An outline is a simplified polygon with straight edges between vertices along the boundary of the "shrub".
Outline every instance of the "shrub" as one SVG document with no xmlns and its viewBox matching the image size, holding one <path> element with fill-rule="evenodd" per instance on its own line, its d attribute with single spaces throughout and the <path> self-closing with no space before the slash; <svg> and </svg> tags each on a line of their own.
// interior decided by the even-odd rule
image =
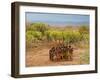
<svg viewBox="0 0 100 80">
<path fill-rule="evenodd" d="M 36 31 L 43 33 L 42 34 L 43 36 L 46 30 L 48 30 L 48 25 L 43 23 L 37 22 L 39 23 L 35 23 L 31 24 L 30 29 Z"/>
<path fill-rule="evenodd" d="M 26 40 L 30 41 L 30 42 L 34 41 L 34 43 L 37 39 L 38 40 L 42 38 L 42 36 L 41 32 L 33 31 L 27 31 L 26 34 Z"/>
<path fill-rule="evenodd" d="M 87 26 L 82 26 L 79 28 L 79 32 L 81 35 L 85 34 L 89 34 L 89 27 Z"/>
</svg>

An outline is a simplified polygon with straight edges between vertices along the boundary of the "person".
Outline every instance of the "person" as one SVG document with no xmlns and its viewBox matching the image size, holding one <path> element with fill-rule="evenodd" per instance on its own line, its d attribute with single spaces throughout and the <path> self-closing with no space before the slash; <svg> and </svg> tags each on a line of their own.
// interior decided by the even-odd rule
<svg viewBox="0 0 100 80">
<path fill-rule="evenodd" d="M 53 61 L 54 59 L 55 47 L 52 47 L 49 51 L 49 59 Z"/>
<path fill-rule="evenodd" d="M 68 45 L 64 46 L 64 54 L 63 52 L 64 56 L 63 55 L 64 58 L 64 59 L 68 60 L 68 46 L 66 46 Z"/>
<path fill-rule="evenodd" d="M 73 50 L 72 46 L 69 46 L 68 51 L 68 60 L 72 61 L 73 59 Z"/>
</svg>

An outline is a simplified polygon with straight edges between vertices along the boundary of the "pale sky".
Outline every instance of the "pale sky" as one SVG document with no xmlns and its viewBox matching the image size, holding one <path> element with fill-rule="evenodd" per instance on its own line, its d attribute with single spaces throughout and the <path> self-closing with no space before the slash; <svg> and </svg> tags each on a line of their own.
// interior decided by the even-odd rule
<svg viewBox="0 0 100 80">
<path fill-rule="evenodd" d="M 85 24 L 89 25 L 89 20 L 90 22 L 89 17 L 91 16 L 87 15 L 82 15 L 76 14 L 78 15 L 74 14 L 66 14 L 52 13 L 38 13 L 34 12 L 36 13 L 32 12 L 26 12 L 26 21 L 29 22 L 33 23 L 34 22 L 43 22 L 49 24 L 56 24 L 54 25 L 59 24 L 67 24 L 65 25 L 70 24 Z"/>
</svg>

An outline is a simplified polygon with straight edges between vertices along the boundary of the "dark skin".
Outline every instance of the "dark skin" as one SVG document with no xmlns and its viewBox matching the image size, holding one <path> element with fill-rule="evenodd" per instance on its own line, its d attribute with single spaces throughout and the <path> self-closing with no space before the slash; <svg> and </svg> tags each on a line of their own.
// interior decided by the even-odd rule
<svg viewBox="0 0 100 80">
<path fill-rule="evenodd" d="M 73 60 L 73 49 L 70 45 L 68 49 L 69 53 L 68 60 L 71 61 Z"/>
<path fill-rule="evenodd" d="M 52 56 L 53 58 L 52 54 L 52 50 L 49 50 L 49 59 L 53 61 L 53 59 Z"/>
<path fill-rule="evenodd" d="M 58 60 L 67 59 L 65 60 L 72 61 L 73 59 L 73 50 L 72 46 L 68 45 L 70 46 L 66 46 L 62 44 L 63 45 L 60 45 L 56 47 L 52 47 L 49 51 L 49 56 L 50 60 L 54 61 L 54 56 L 56 56 L 55 60 L 60 61 Z"/>
<path fill-rule="evenodd" d="M 49 51 L 49 56 L 50 60 L 54 61 L 53 60 L 53 59 L 55 51 L 55 47 L 52 47 Z"/>
<path fill-rule="evenodd" d="M 68 46 L 65 46 L 64 49 L 64 57 L 63 55 L 64 59 L 68 60 Z"/>
</svg>

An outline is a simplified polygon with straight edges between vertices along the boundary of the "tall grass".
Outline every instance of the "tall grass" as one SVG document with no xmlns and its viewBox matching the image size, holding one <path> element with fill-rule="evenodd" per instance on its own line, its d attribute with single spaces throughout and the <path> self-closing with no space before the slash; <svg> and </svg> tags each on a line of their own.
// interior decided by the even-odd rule
<svg viewBox="0 0 100 80">
<path fill-rule="evenodd" d="M 90 50 L 87 50 L 83 53 L 80 53 L 80 64 L 85 64 L 83 63 L 88 64 L 89 64 L 90 60 L 89 62 L 90 58 L 89 54 L 90 56 L 89 51 Z"/>
</svg>

